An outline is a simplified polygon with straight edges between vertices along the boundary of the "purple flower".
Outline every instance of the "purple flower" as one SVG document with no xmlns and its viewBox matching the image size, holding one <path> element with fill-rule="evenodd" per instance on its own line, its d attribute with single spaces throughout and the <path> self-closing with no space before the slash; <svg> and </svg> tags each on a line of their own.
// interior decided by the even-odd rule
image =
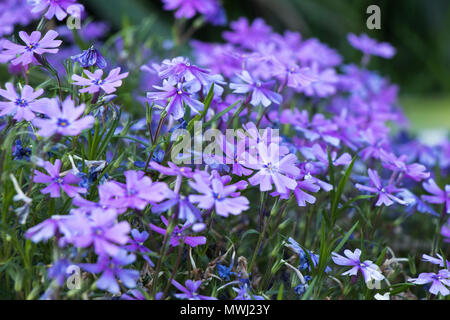
<svg viewBox="0 0 450 320">
<path fill-rule="evenodd" d="M 172 280 L 172 284 L 179 290 L 183 293 L 181 293 L 175 294 L 175 297 L 179 299 L 198 300 L 217 300 L 217 298 L 200 295 L 197 292 L 197 291 L 202 283 L 201 279 L 197 281 L 187 280 L 185 283 L 185 287 L 183 286 L 175 280 Z"/>
<path fill-rule="evenodd" d="M 33 31 L 30 36 L 25 31 L 20 31 L 19 36 L 26 45 L 18 45 L 6 39 L 3 43 L 3 50 L 0 54 L 0 61 L 5 62 L 10 61 L 14 65 L 22 64 L 24 67 L 33 62 L 37 62 L 33 55 L 41 55 L 45 53 L 56 53 L 60 50 L 56 48 L 61 45 L 62 40 L 53 40 L 58 36 L 57 32 L 50 30 L 41 40 L 41 33 L 38 31 Z"/>
<path fill-rule="evenodd" d="M 406 202 L 405 201 L 397 197 L 392 194 L 393 193 L 401 191 L 401 189 L 399 189 L 393 185 L 390 184 L 386 186 L 383 186 L 380 178 L 377 171 L 368 168 L 368 173 L 370 180 L 372 186 L 366 186 L 359 184 L 354 185 L 358 190 L 363 191 L 367 191 L 371 193 L 375 193 L 379 195 L 378 200 L 376 203 L 376 206 L 380 206 L 383 204 L 389 206 L 396 202 L 405 206 Z"/>
<path fill-rule="evenodd" d="M 438 265 L 443 268 L 444 266 L 445 268 L 445 263 L 447 264 L 447 268 L 450 268 L 450 261 L 446 260 L 445 262 L 444 259 L 440 254 L 436 254 L 436 256 L 439 258 L 435 258 L 426 254 L 423 254 L 422 256 L 422 260 L 428 262 Z"/>
<path fill-rule="evenodd" d="M 446 286 L 450 286 L 450 273 L 447 269 L 443 269 L 436 273 L 421 273 L 418 278 L 411 278 L 407 280 L 416 284 L 424 284 L 431 283 L 429 290 L 430 293 L 437 295 L 440 293 L 444 296 L 448 295 L 450 292 Z"/>
<path fill-rule="evenodd" d="M 30 121 L 36 117 L 35 112 L 40 112 L 44 106 L 49 102 L 47 98 L 41 99 L 36 99 L 44 93 L 44 89 L 39 89 L 35 91 L 32 87 L 26 85 L 22 88 L 20 96 L 16 91 L 12 83 L 6 83 L 5 86 L 6 90 L 0 89 L 0 96 L 1 96 L 10 101 L 11 102 L 6 102 L 0 101 L 0 110 L 1 108 L 0 116 L 8 114 L 14 114 L 14 119 L 18 121 L 25 119 L 26 121 Z"/>
<path fill-rule="evenodd" d="M 61 165 L 61 161 L 57 158 L 54 165 L 47 161 L 43 165 L 44 169 L 50 174 L 48 175 L 44 174 L 36 169 L 33 179 L 34 182 L 48 184 L 48 186 L 40 191 L 44 194 L 50 193 L 51 198 L 56 198 L 60 197 L 60 189 L 67 193 L 68 196 L 74 198 L 72 197 L 78 196 L 79 193 L 86 193 L 87 189 L 72 185 L 76 185 L 82 180 L 69 171 L 66 173 L 60 174 Z"/>
<path fill-rule="evenodd" d="M 339 80 L 338 76 L 333 68 L 329 68 L 319 71 L 316 64 L 314 64 L 311 72 L 316 75 L 316 81 L 312 82 L 309 86 L 306 86 L 299 88 L 299 91 L 304 92 L 306 96 L 311 96 L 323 98 L 327 97 L 336 93 Z"/>
<path fill-rule="evenodd" d="M 440 229 L 441 234 L 444 238 L 444 241 L 448 243 L 450 243 L 450 220 L 448 220 L 446 224 L 442 226 L 441 231 Z"/>
<path fill-rule="evenodd" d="M 168 196 L 169 200 L 160 203 L 152 206 L 152 212 L 156 213 L 160 213 L 167 212 L 171 208 L 177 205 L 178 207 L 178 218 L 190 224 L 194 224 L 192 229 L 201 228 L 202 222 L 201 211 L 197 208 L 189 201 L 187 197 L 169 190 Z"/>
<path fill-rule="evenodd" d="M 151 168 L 165 175 L 171 176 L 175 176 L 180 175 L 189 178 L 193 177 L 192 176 L 192 169 L 187 167 L 179 167 L 173 163 L 169 161 L 167 163 L 169 167 L 165 167 L 157 163 L 158 162 L 151 161 L 149 164 L 150 168 Z"/>
<path fill-rule="evenodd" d="M 40 13 L 48 8 L 48 9 L 44 17 L 50 20 L 55 16 L 61 22 L 68 14 L 79 17 L 80 14 L 84 9 L 83 5 L 77 4 L 76 0 L 31 0 L 27 2 L 33 7 L 31 11 L 33 13 Z"/>
<path fill-rule="evenodd" d="M 192 224 L 186 223 L 183 227 L 175 226 L 170 239 L 170 245 L 173 247 L 178 246 L 180 243 L 182 241 L 192 247 L 195 247 L 206 243 L 206 238 L 203 236 L 188 236 L 184 234 L 186 229 Z M 168 231 L 155 225 L 151 223 L 149 225 L 150 229 L 160 234 L 165 235 Z M 168 222 L 164 216 L 160 216 L 162 221 L 167 228 Z"/>
<path fill-rule="evenodd" d="M 242 83 L 230 83 L 230 87 L 234 93 L 240 94 L 251 93 L 251 98 L 250 103 L 254 106 L 262 105 L 267 108 L 271 103 L 281 104 L 282 100 L 282 96 L 278 93 L 271 90 L 275 84 L 274 80 L 263 82 L 253 78 L 248 71 L 244 70 L 241 74 L 237 74 L 238 78 L 244 82 Z"/>
<path fill-rule="evenodd" d="M 68 136 L 75 136 L 80 134 L 84 130 L 92 127 L 94 121 L 94 117 L 90 115 L 80 118 L 83 114 L 85 109 L 85 103 L 75 108 L 75 103 L 68 97 L 62 104 L 61 109 L 58 100 L 54 99 L 50 99 L 49 103 L 44 107 L 40 108 L 39 112 L 43 113 L 50 118 L 35 118 L 32 123 L 40 129 L 37 134 L 41 136 L 48 137 L 57 134 Z"/>
<path fill-rule="evenodd" d="M 124 248 L 128 250 L 128 251 L 137 252 L 137 251 L 141 253 L 143 258 L 148 262 L 150 266 L 154 267 L 154 263 L 153 263 L 147 253 L 151 253 L 151 250 L 147 248 L 144 244 L 144 242 L 148 239 L 149 235 L 148 232 L 144 231 L 140 232 L 136 229 L 132 229 L 134 230 L 131 230 L 132 239 L 130 239 L 130 244 Z"/>
<path fill-rule="evenodd" d="M 64 228 L 64 221 L 70 216 L 62 216 L 54 215 L 54 216 L 27 230 L 25 237 L 36 243 L 42 241 L 46 241 L 55 236 L 55 235 L 60 229 Z"/>
<path fill-rule="evenodd" d="M 119 299 L 126 300 L 147 300 L 144 294 L 142 294 L 142 292 L 137 289 L 134 289 L 130 291 L 130 295 L 128 294 L 122 294 L 121 298 Z M 157 300 L 159 300 L 158 297 Z"/>
<path fill-rule="evenodd" d="M 108 205 L 115 208 L 132 208 L 142 210 L 150 203 L 160 202 L 166 198 L 168 188 L 166 184 L 161 182 L 157 182 L 153 183 L 151 179 L 142 171 L 137 171 L 129 170 L 124 172 L 126 179 L 126 183 L 122 184 L 115 181 L 110 181 L 105 183 L 100 187 L 104 192 L 105 198 L 104 202 Z"/>
<path fill-rule="evenodd" d="M 264 300 L 264 296 L 254 295 L 249 292 L 248 284 L 246 283 L 239 288 L 233 288 L 234 291 L 237 292 L 237 296 L 232 300 Z"/>
<path fill-rule="evenodd" d="M 422 199 L 427 202 L 430 203 L 439 204 L 444 203 L 445 205 L 445 212 L 450 215 L 450 185 L 446 185 L 444 190 L 440 189 L 439 187 L 434 180 L 435 179 L 429 179 L 429 180 L 423 183 L 422 185 L 424 189 L 432 195 L 422 195 Z"/>
<path fill-rule="evenodd" d="M 123 269 L 123 266 L 128 265 L 134 262 L 136 258 L 134 254 L 129 254 L 124 250 L 120 250 L 114 257 L 110 257 L 103 255 L 99 257 L 96 264 L 80 264 L 81 267 L 87 271 L 93 273 L 102 273 L 101 277 L 96 281 L 96 286 L 101 289 L 106 290 L 113 294 L 120 294 L 120 288 L 116 278 L 119 278 L 124 285 L 128 288 L 134 288 L 139 277 L 139 271 L 127 269 Z"/>
<path fill-rule="evenodd" d="M 345 266 L 349 266 L 353 268 L 341 274 L 344 275 L 349 275 L 356 276 L 360 272 L 361 272 L 366 282 L 373 280 L 379 281 L 384 279 L 384 277 L 380 271 L 378 266 L 370 260 L 366 260 L 363 262 L 360 261 L 361 250 L 357 249 L 353 252 L 347 249 L 344 251 L 345 257 L 340 255 L 332 251 L 332 258 L 334 262 L 338 265 Z"/>
<path fill-rule="evenodd" d="M 102 55 L 99 50 L 98 50 L 92 46 L 90 48 L 77 55 L 71 57 L 71 59 L 75 61 L 80 63 L 80 65 L 84 68 L 88 68 L 94 66 L 95 66 L 100 69 L 102 69 L 106 68 L 107 64 L 106 60 L 105 59 Z"/>
<path fill-rule="evenodd" d="M 329 165 L 329 161 L 327 152 L 318 144 L 314 144 L 311 148 L 301 148 L 302 154 L 308 159 L 314 159 L 318 160 L 323 167 L 327 169 Z M 337 157 L 337 152 L 335 151 L 330 152 L 332 163 L 334 167 L 343 165 L 346 166 L 350 164 L 352 160 L 350 154 L 346 153 L 343 154 L 339 157 Z"/>
<path fill-rule="evenodd" d="M 209 74 L 209 70 L 203 69 L 191 64 L 187 58 L 181 57 L 177 57 L 171 60 L 165 59 L 167 60 L 162 61 L 162 65 L 159 67 L 158 74 L 162 79 L 167 79 L 174 82 L 181 82 L 198 81 L 202 85 L 207 86 L 211 81 L 211 77 Z"/>
<path fill-rule="evenodd" d="M 147 98 L 156 101 L 160 101 L 166 104 L 165 109 L 168 114 L 173 116 L 175 120 L 181 119 L 185 115 L 184 105 L 189 106 L 194 113 L 198 113 L 204 108 L 203 104 L 199 101 L 191 97 L 193 95 L 187 91 L 186 92 L 181 83 L 170 82 L 164 79 L 162 87 L 158 86 L 153 86 L 154 88 L 163 91 L 161 92 L 147 92 Z"/>
<path fill-rule="evenodd" d="M 406 164 L 407 155 L 403 155 L 397 158 L 393 153 L 389 153 L 381 149 L 380 154 L 380 158 L 384 167 L 389 169 L 395 172 L 402 172 L 405 176 L 410 178 L 416 181 L 420 181 L 429 177 L 430 173 L 426 171 L 426 167 L 420 164 L 416 163 L 410 164 Z"/>
<path fill-rule="evenodd" d="M 203 194 L 201 195 L 190 195 L 189 200 L 194 203 L 198 203 L 198 207 L 204 209 L 209 209 L 214 207 L 217 214 L 221 216 L 228 217 L 229 214 L 236 215 L 240 214 L 241 212 L 249 209 L 249 203 L 248 199 L 242 196 L 235 196 L 231 195 L 238 189 L 235 185 L 231 185 L 225 186 L 221 180 L 217 179 L 213 179 L 210 184 L 205 181 L 202 176 L 198 174 L 194 174 L 194 182 L 190 181 L 189 184 L 193 189 Z"/>
<path fill-rule="evenodd" d="M 176 10 L 175 15 L 176 19 L 184 18 L 189 19 L 195 16 L 197 12 L 203 15 L 209 16 L 214 15 L 217 11 L 219 7 L 217 0 L 162 0 L 164 4 L 164 10 Z"/>
<path fill-rule="evenodd" d="M 223 38 L 229 42 L 235 44 L 239 44 L 246 48 L 252 49 L 256 49 L 258 44 L 266 42 L 270 38 L 271 32 L 271 27 L 266 24 L 263 19 L 259 18 L 255 19 L 251 25 L 245 17 L 241 17 L 236 21 L 231 22 L 230 24 L 232 31 L 227 31 L 223 33 Z"/>
<path fill-rule="evenodd" d="M 392 58 L 395 54 L 395 49 L 389 43 L 383 42 L 377 42 L 376 40 L 372 39 L 365 34 L 361 34 L 359 37 L 352 33 L 347 36 L 348 40 L 353 47 L 361 51 L 367 55 L 372 55 L 379 56 L 385 58 Z"/>
<path fill-rule="evenodd" d="M 115 92 L 117 87 L 120 87 L 122 84 L 122 80 L 128 76 L 128 72 L 121 74 L 120 73 L 121 68 L 119 67 L 110 71 L 107 77 L 103 80 L 103 70 L 99 69 L 92 73 L 84 68 L 83 73 L 89 78 L 85 78 L 75 74 L 72 76 L 73 84 L 79 86 L 84 86 L 87 87 L 78 91 L 81 93 L 87 92 L 92 94 L 98 92 L 102 90 L 108 94 Z"/>
<path fill-rule="evenodd" d="M 117 222 L 117 212 L 113 209 L 101 210 L 103 209 L 94 209 L 88 217 L 86 215 L 80 212 L 75 212 L 70 219 L 67 220 L 65 225 L 70 230 L 71 234 L 68 241 L 74 244 L 75 247 L 81 248 L 85 248 L 93 245 L 97 255 L 106 255 L 115 256 L 120 252 L 120 247 L 128 243 L 129 239 L 128 233 L 130 232 L 130 227 L 129 223 L 125 221 Z"/>
<path fill-rule="evenodd" d="M 245 161 L 244 165 L 255 170 L 259 170 L 256 174 L 249 178 L 249 183 L 254 186 L 259 184 L 260 188 L 260 191 L 268 191 L 272 189 L 272 184 L 275 184 L 276 190 L 278 193 L 283 194 L 290 190 L 294 190 L 297 185 L 296 180 L 286 175 L 297 176 L 300 174 L 300 169 L 294 165 L 298 159 L 294 154 L 289 154 L 280 158 L 280 152 L 279 147 L 276 143 L 271 143 L 268 148 L 264 143 L 258 143 L 258 151 L 259 159 L 255 158 L 248 153 L 244 154 Z"/>
</svg>

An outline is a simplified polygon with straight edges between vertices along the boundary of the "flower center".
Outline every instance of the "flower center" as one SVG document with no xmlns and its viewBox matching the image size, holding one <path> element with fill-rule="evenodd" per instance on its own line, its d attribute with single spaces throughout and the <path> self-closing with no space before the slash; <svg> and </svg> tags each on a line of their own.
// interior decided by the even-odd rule
<svg viewBox="0 0 450 320">
<path fill-rule="evenodd" d="M 61 177 L 58 176 L 53 179 L 55 183 L 60 184 L 64 181 L 63 180 Z"/>
<path fill-rule="evenodd" d="M 30 52 L 34 51 L 38 46 L 38 43 L 31 43 L 27 46 L 26 50 Z"/>
<path fill-rule="evenodd" d="M 28 106 L 28 102 L 24 99 L 22 98 L 18 98 L 15 102 L 16 105 L 20 107 L 26 107 Z"/>
<path fill-rule="evenodd" d="M 64 119 L 60 119 L 62 118 L 58 119 L 57 125 L 61 127 L 67 127 L 69 124 L 68 120 Z"/>
<path fill-rule="evenodd" d="M 104 82 L 104 80 L 100 79 L 95 79 L 97 80 L 92 80 L 92 83 L 95 85 L 102 85 Z"/>
</svg>

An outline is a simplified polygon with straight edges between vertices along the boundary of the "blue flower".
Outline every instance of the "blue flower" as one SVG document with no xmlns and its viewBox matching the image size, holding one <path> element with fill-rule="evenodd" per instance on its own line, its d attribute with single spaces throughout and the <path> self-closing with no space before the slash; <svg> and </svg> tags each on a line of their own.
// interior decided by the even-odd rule
<svg viewBox="0 0 450 320">
<path fill-rule="evenodd" d="M 75 61 L 80 63 L 83 68 L 87 68 L 92 66 L 96 66 L 101 69 L 104 69 L 107 65 L 107 63 L 105 59 L 99 51 L 92 46 L 89 49 L 85 50 L 80 54 L 71 57 L 71 59 Z"/>
<path fill-rule="evenodd" d="M 229 267 L 223 265 L 219 263 L 217 265 L 217 271 L 219 276 L 223 279 L 229 281 L 231 275 L 235 275 L 235 274 L 232 270 L 233 265 L 233 261 L 232 261 Z"/>
<path fill-rule="evenodd" d="M 30 148 L 24 148 L 22 144 L 21 140 L 16 140 L 15 143 L 12 154 L 14 158 L 12 159 L 17 160 L 22 160 L 25 158 L 26 162 L 30 160 L 31 150 Z"/>
</svg>

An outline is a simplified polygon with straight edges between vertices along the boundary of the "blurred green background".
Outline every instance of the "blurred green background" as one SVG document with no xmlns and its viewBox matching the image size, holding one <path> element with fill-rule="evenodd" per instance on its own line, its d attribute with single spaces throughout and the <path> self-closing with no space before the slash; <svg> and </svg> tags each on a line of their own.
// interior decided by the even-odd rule
<svg viewBox="0 0 450 320">
<path fill-rule="evenodd" d="M 400 86 L 401 102 L 413 125 L 413 129 L 442 128 L 450 129 L 450 0 L 386 0 L 382 1 L 366 0 L 223 0 L 222 3 L 226 10 L 228 21 L 232 21 L 243 15 L 251 19 L 262 17 L 277 31 L 282 32 L 286 29 L 300 31 L 304 38 L 315 37 L 335 48 L 345 57 L 346 62 L 359 61 L 361 55 L 349 46 L 346 40 L 347 33 L 352 32 L 358 34 L 364 32 L 378 40 L 391 42 L 397 49 L 397 55 L 391 60 L 373 59 L 369 68 L 378 70 Z M 96 18 L 109 21 L 115 28 L 119 28 L 125 16 L 129 21 L 136 23 L 151 16 L 158 20 L 153 31 L 169 36 L 174 21 L 173 12 L 163 11 L 161 0 L 81 0 Z M 381 30 L 368 30 L 366 26 L 367 15 L 366 10 L 370 4 L 377 4 L 381 9 Z M 220 41 L 224 28 L 209 26 L 194 34 L 195 38 L 207 41 Z"/>
</svg>

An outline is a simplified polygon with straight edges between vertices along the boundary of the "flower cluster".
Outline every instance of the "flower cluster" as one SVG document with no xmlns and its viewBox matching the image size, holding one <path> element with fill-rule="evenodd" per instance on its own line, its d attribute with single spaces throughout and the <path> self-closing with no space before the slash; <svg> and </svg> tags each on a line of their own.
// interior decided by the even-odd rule
<svg viewBox="0 0 450 320">
<path fill-rule="evenodd" d="M 251 21 L 243 17 L 230 23 L 221 43 L 190 42 L 184 56 L 173 56 L 165 49 L 163 55 L 136 36 L 138 28 L 126 29 L 104 43 L 107 28 L 103 24 L 85 23 L 81 32 L 70 34 L 53 24 L 41 24 L 30 34 L 18 29 L 19 42 L 12 34 L 16 25 L 28 25 L 34 19 L 62 21 L 69 15 L 82 17 L 83 6 L 75 0 L 30 1 L 20 9 L 12 1 L 0 4 L 0 38 L 0 62 L 10 67 L 12 77 L 0 88 L 0 172 L 3 215 L 0 232 L 7 240 L 1 257 L 7 272 L 0 274 L 0 281 L 17 273 L 23 258 L 27 274 L 11 277 L 30 282 L 11 287 L 25 292 L 20 295 L 45 299 L 114 297 L 125 299 L 255 300 L 307 296 L 315 298 L 351 296 L 377 298 L 397 286 L 422 297 L 426 293 L 410 285 L 398 285 L 403 278 L 416 285 L 430 284 L 429 294 L 445 296 L 449 294 L 450 276 L 446 258 L 438 254 L 450 240 L 450 180 L 450 141 L 430 147 L 408 135 L 404 114 L 397 101 L 398 87 L 369 68 L 370 57 L 392 58 L 397 51 L 389 44 L 361 35 L 348 34 L 349 45 L 363 53 L 361 64 L 346 63 L 343 55 L 315 38 L 307 39 L 297 32 L 276 33 L 262 18 Z M 192 28 L 200 27 L 204 22 L 226 25 L 225 13 L 217 0 L 162 0 L 164 9 L 174 11 L 178 26 L 195 17 Z M 397 251 L 411 256 L 414 245 L 402 251 L 398 238 L 409 238 L 414 228 L 439 230 L 429 242 L 433 256 L 423 255 L 423 260 L 440 266 L 438 273 L 424 272 L 412 279 L 415 268 L 400 264 L 406 259 L 394 257 Z M 65 287 L 73 266 L 84 270 L 82 281 L 91 283 L 75 290 Z M 178 34 L 176 45 L 181 46 L 186 39 Z M 230 266 L 224 262 L 233 251 Z M 40 284 L 31 292 L 25 291 L 36 283 Z"/>
</svg>

